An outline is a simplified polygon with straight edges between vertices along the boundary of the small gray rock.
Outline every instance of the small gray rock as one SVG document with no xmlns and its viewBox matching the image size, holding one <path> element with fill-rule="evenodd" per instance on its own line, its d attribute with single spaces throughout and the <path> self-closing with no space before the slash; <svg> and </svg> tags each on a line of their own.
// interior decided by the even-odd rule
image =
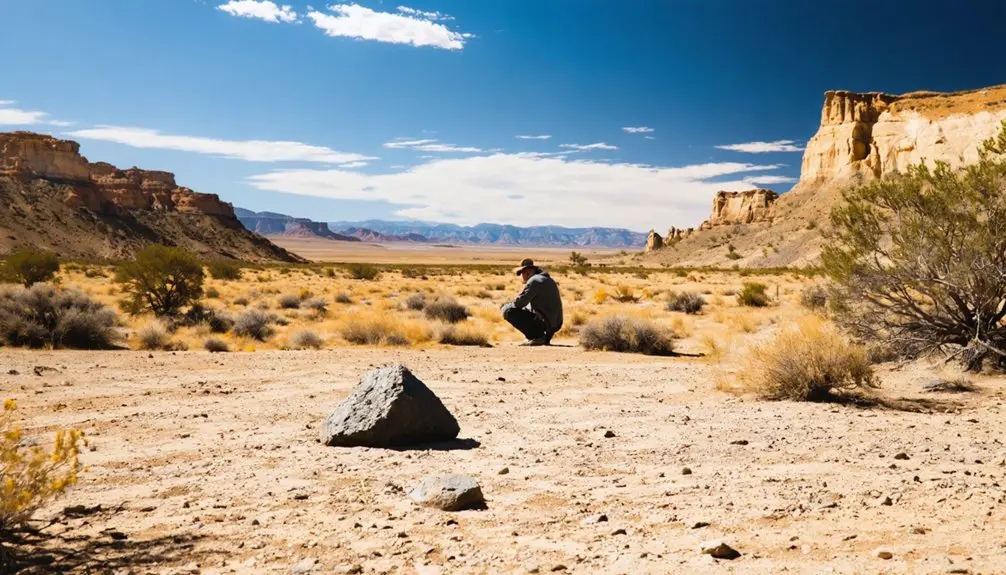
<svg viewBox="0 0 1006 575">
<path fill-rule="evenodd" d="M 314 568 L 316 564 L 316 560 L 312 558 L 307 558 L 293 565 L 291 569 L 291 573 L 296 574 L 302 574 L 311 572 Z"/>
<path fill-rule="evenodd" d="M 726 543 L 720 540 L 703 542 L 700 547 L 701 554 L 707 554 L 717 559 L 733 560 L 741 556 L 739 552 Z"/>
<path fill-rule="evenodd" d="M 479 484 L 470 476 L 459 474 L 429 476 L 410 493 L 410 497 L 419 504 L 430 507 L 434 507 L 446 511 L 457 511 L 465 509 L 480 508 L 485 507 L 485 501 Z"/>
<path fill-rule="evenodd" d="M 329 446 L 401 447 L 454 440 L 460 431 L 459 423 L 436 395 L 404 366 L 396 365 L 375 370 L 365 376 L 360 386 L 327 417 L 320 427 L 320 441 Z"/>
</svg>

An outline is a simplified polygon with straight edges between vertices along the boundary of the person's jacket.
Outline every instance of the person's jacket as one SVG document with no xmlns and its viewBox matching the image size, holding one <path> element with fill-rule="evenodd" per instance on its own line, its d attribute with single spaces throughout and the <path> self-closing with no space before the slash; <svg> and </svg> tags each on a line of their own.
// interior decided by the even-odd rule
<svg viewBox="0 0 1006 575">
<path fill-rule="evenodd" d="M 523 289 L 512 304 L 517 308 L 522 309 L 527 307 L 547 324 L 553 333 L 558 331 L 563 326 L 563 309 L 559 289 L 556 283 L 547 272 L 540 272 L 529 278 Z"/>
</svg>

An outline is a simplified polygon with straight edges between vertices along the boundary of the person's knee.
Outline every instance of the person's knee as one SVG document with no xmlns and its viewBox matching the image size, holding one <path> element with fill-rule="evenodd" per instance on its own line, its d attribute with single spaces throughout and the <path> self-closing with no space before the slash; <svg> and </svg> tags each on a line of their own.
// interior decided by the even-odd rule
<svg viewBox="0 0 1006 575">
<path fill-rule="evenodd" d="M 507 321 L 512 321 L 515 314 L 516 308 L 509 304 L 503 307 L 502 314 L 503 318 Z"/>
</svg>

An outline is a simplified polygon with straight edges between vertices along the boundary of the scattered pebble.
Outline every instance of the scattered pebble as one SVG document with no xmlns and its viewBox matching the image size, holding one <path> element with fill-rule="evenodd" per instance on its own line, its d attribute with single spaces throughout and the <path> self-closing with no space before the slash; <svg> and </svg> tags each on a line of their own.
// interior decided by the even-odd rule
<svg viewBox="0 0 1006 575">
<path fill-rule="evenodd" d="M 604 437 L 607 438 L 613 438 L 617 435 L 611 430 L 607 430 L 604 434 Z"/>
<path fill-rule="evenodd" d="M 893 553 L 889 550 L 885 548 L 882 547 L 875 549 L 874 554 L 877 558 L 888 560 L 893 558 Z"/>
<path fill-rule="evenodd" d="M 691 469 L 687 467 L 683 467 L 685 468 L 682 468 L 681 473 L 683 475 L 690 475 L 693 473 Z"/>
<path fill-rule="evenodd" d="M 702 554 L 707 554 L 717 559 L 733 560 L 741 556 L 739 552 L 728 544 L 720 540 L 714 540 L 701 543 L 700 550 Z"/>
</svg>

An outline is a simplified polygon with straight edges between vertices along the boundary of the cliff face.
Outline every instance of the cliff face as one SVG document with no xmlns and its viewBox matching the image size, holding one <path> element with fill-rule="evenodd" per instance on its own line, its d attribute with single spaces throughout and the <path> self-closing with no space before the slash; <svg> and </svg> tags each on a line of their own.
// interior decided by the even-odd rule
<svg viewBox="0 0 1006 575">
<path fill-rule="evenodd" d="M 695 234 L 681 236 L 679 241 L 664 240 L 664 247 L 652 256 L 665 263 L 697 265 L 785 266 L 817 264 L 832 208 L 841 200 L 841 190 L 856 181 L 864 181 L 905 170 L 912 165 L 940 160 L 956 166 L 976 161 L 981 142 L 998 134 L 1006 117 L 1006 85 L 965 92 L 949 93 L 918 92 L 901 95 L 831 91 L 825 93 L 819 129 L 806 145 L 799 182 L 792 190 L 777 197 L 772 191 L 719 192 L 714 199 L 710 217 Z"/>
<path fill-rule="evenodd" d="M 8 231 L 6 240 L 0 240 L 0 252 L 29 246 L 44 247 L 70 257 L 127 257 L 136 250 L 153 242 L 186 247 L 206 257 L 230 257 L 260 261 L 276 260 L 295 261 L 297 257 L 244 229 L 236 218 L 233 207 L 213 194 L 203 194 L 177 185 L 173 173 L 135 168 L 121 170 L 107 163 L 91 163 L 79 153 L 78 143 L 27 132 L 0 133 L 0 177 L 6 197 L 0 205 L 0 231 Z"/>
<path fill-rule="evenodd" d="M 296 218 L 286 215 L 267 212 L 256 213 L 246 210 L 242 210 L 238 217 L 242 224 L 247 228 L 263 236 L 295 237 L 300 238 L 320 238 L 341 241 L 359 241 L 358 239 L 344 234 L 338 234 L 331 231 L 327 223 L 314 221 L 306 218 Z"/>
<path fill-rule="evenodd" d="M 901 96 L 879 93 L 860 94 L 843 91 L 826 91 L 819 130 L 805 148 L 800 182 L 819 182 L 861 175 L 876 177 L 896 171 L 905 171 L 907 167 L 923 160 L 930 162 L 941 160 L 955 166 L 977 160 L 978 143 L 998 133 L 1002 121 L 1006 119 L 1006 86 L 958 94 L 916 93 Z"/>
</svg>

